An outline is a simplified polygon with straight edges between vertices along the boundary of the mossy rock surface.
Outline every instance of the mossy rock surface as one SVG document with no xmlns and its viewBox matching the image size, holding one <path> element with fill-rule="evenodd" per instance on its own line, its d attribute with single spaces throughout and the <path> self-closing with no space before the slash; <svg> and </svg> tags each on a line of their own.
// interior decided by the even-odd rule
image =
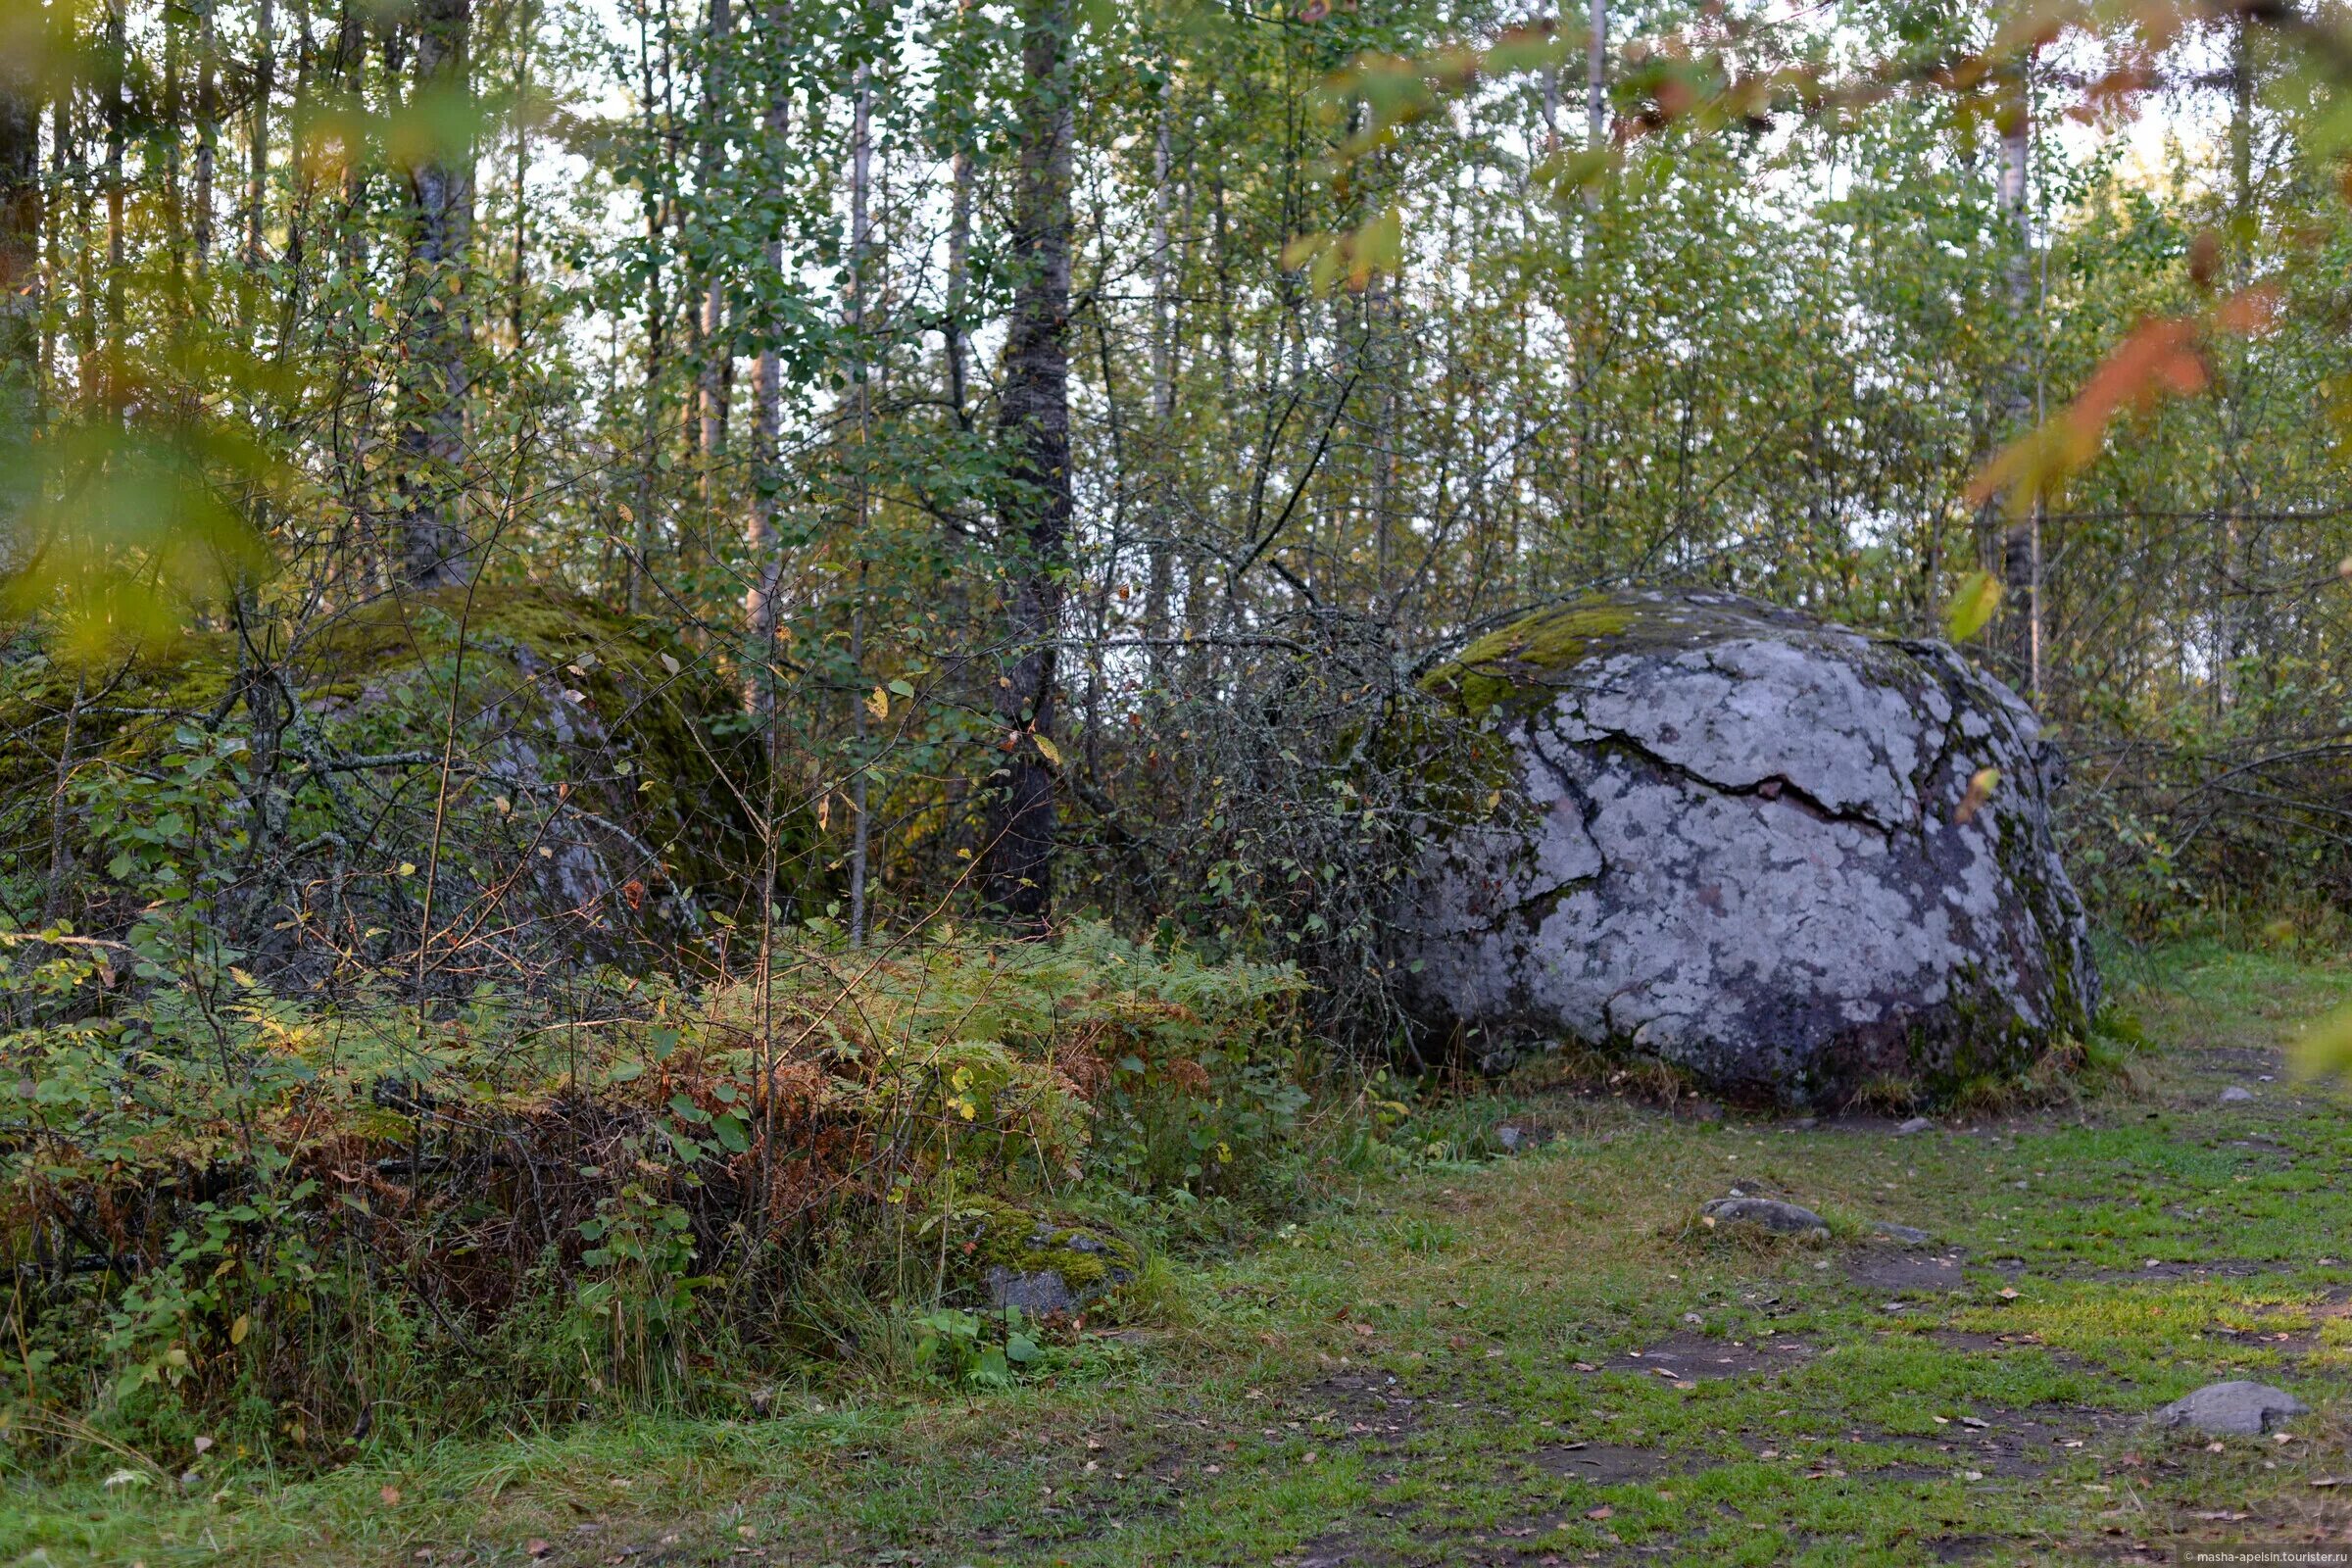
<svg viewBox="0 0 2352 1568">
<path fill-rule="evenodd" d="M 138 821 L 137 779 L 186 774 L 177 759 L 227 739 L 242 747 L 215 776 L 238 781 L 182 808 L 191 861 L 208 853 L 245 854 L 259 832 L 285 868 L 221 904 L 222 922 L 249 924 L 280 957 L 297 957 L 307 932 L 374 932 L 376 943 L 397 943 L 416 914 L 414 890 L 390 884 L 432 853 L 444 738 L 455 715 L 454 768 L 439 833 L 442 911 L 499 933 L 491 952 L 514 964 L 662 957 L 736 892 L 759 855 L 743 801 L 758 798 L 760 758 L 730 688 L 661 627 L 559 591 L 487 585 L 386 598 L 322 617 L 266 653 L 285 677 L 275 725 L 257 723 L 236 640 L 227 632 L 193 631 L 103 665 L 72 665 L 24 636 L 0 660 L 0 779 L 9 793 L 0 872 L 24 887 L 45 872 L 68 736 L 65 830 L 77 897 L 70 911 L 85 929 L 104 929 L 149 896 L 113 843 L 94 839 L 92 800 L 116 791 L 131 803 L 116 815 Z M 260 821 L 252 806 L 262 774 L 280 821 Z"/>
<path fill-rule="evenodd" d="M 1858 1096 L 1927 1102 L 2020 1079 L 2059 1038 L 2084 1034 L 2099 994 L 2082 909 L 2060 859 L 2048 813 L 2063 764 L 2018 698 L 1942 644 L 1877 638 L 1726 594 L 1624 593 L 1549 610 L 1475 643 L 1429 683 L 1503 735 L 1516 757 L 1517 798 L 1494 824 L 1432 847 L 1415 885 L 1419 997 L 1429 1025 L 1487 1054 L 1560 1040 L 1658 1060 L 1720 1094 L 1794 1104 L 1846 1102 Z M 1999 778 L 1987 797 L 1970 798 L 1987 768 Z"/>
<path fill-rule="evenodd" d="M 962 1273 L 973 1291 L 985 1294 L 991 1307 L 1016 1306 L 1035 1315 L 1075 1311 L 1115 1292 L 1136 1277 L 1140 1262 L 1134 1248 L 1109 1230 L 1086 1222 L 1062 1220 L 991 1199 L 959 1202 L 952 1218 L 952 1233 L 964 1243 Z"/>
</svg>

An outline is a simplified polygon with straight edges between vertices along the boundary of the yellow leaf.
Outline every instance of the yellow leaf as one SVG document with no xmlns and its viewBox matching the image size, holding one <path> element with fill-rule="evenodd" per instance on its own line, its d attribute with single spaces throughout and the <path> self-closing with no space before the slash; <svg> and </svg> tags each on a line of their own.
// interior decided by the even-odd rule
<svg viewBox="0 0 2352 1568">
<path fill-rule="evenodd" d="M 1954 823 L 1965 825 L 1978 813 L 1988 801 L 2001 778 L 1998 768 L 1987 766 L 1976 770 L 1972 775 L 1964 797 L 1954 813 Z"/>
<path fill-rule="evenodd" d="M 2289 1054 L 2290 1063 L 2296 1075 L 2308 1079 L 2339 1079 L 2352 1072 L 2352 1005 L 2336 1009 L 2309 1027 L 2293 1045 Z"/>
<path fill-rule="evenodd" d="M 1947 633 L 1953 641 L 1963 641 L 1972 636 L 1990 620 L 2001 601 L 2002 585 L 1988 572 L 1977 571 L 1965 578 L 1946 611 L 1945 621 Z"/>
<path fill-rule="evenodd" d="M 877 686 L 865 701 L 865 708 L 875 720 L 880 721 L 888 719 L 890 704 L 889 696 L 885 687 Z"/>
<path fill-rule="evenodd" d="M 1296 270 L 1320 254 L 1330 246 L 1331 236 L 1326 233 L 1311 233 L 1296 236 L 1286 243 L 1281 254 L 1280 265 L 1286 270 Z"/>
<path fill-rule="evenodd" d="M 229 1338 L 232 1346 L 239 1346 L 245 1341 L 250 1331 L 250 1319 L 248 1315 L 240 1315 L 233 1323 L 230 1329 Z"/>
<path fill-rule="evenodd" d="M 1039 751 L 1050 763 L 1057 768 L 1063 765 L 1063 759 L 1054 744 L 1044 734 L 1037 734 L 1032 737 Z"/>
<path fill-rule="evenodd" d="M 417 868 L 414 861 L 403 861 L 399 868 L 399 875 L 405 878 L 414 876 Z"/>
</svg>

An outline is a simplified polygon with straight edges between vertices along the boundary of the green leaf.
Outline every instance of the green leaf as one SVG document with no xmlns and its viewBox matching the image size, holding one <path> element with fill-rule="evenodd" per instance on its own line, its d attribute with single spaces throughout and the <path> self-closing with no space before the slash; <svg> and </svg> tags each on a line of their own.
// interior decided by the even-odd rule
<svg viewBox="0 0 2352 1568">
<path fill-rule="evenodd" d="M 731 1111 L 715 1117 L 711 1125 L 713 1134 L 720 1145 L 730 1153 L 742 1153 L 749 1150 L 748 1132 L 741 1118 Z"/>
<path fill-rule="evenodd" d="M 1965 578 L 1946 610 L 1945 624 L 1948 636 L 1955 642 L 1967 640 L 1984 627 L 1998 610 L 2002 596 L 2002 585 L 1989 572 L 1976 571 Z"/>
</svg>

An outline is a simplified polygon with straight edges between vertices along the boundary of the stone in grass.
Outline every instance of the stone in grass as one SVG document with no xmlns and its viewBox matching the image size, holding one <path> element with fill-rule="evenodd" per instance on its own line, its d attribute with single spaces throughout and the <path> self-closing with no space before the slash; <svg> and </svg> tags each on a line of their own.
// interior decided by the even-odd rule
<svg viewBox="0 0 2352 1568">
<path fill-rule="evenodd" d="M 2225 1089 L 2220 1096 L 2221 1102 L 2225 1103 L 2251 1102 L 2256 1098 L 2252 1092 L 2239 1085 L 2231 1085 Z"/>
<path fill-rule="evenodd" d="M 1827 1222 L 1813 1210 L 1792 1202 L 1735 1194 L 1729 1197 L 1707 1200 L 1700 1208 L 1701 1221 L 1712 1227 L 1749 1227 L 1774 1235 L 1825 1240 L 1829 1234 Z"/>
<path fill-rule="evenodd" d="M 1495 1139 L 1506 1152 L 1515 1153 L 1531 1152 L 1548 1144 L 1555 1138 L 1552 1130 L 1529 1119 L 1500 1122 L 1495 1129 Z"/>
<path fill-rule="evenodd" d="M 1888 1242 L 1903 1248 L 1918 1248 L 1930 1245 L 1933 1240 L 1931 1233 L 1911 1226 L 1891 1223 L 1882 1223 L 1872 1227 L 1871 1240 Z"/>
<path fill-rule="evenodd" d="M 959 1204 L 954 1213 L 952 1234 L 960 1234 L 992 1310 L 1013 1307 L 1037 1316 L 1075 1312 L 1134 1280 L 1139 1262 L 1132 1247 L 1107 1231 L 1080 1223 L 1065 1223 L 1033 1214 L 1010 1204 L 975 1200 Z"/>
<path fill-rule="evenodd" d="M 2185 1426 L 2215 1436 L 2261 1436 L 2287 1418 L 2307 1412 L 2309 1407 L 2283 1390 L 2250 1381 L 2238 1380 L 2210 1384 L 2160 1409 L 2153 1418 L 2157 1424 L 2175 1428 Z"/>
<path fill-rule="evenodd" d="M 1916 1116 L 1905 1121 L 1896 1127 L 1895 1132 L 1898 1136 L 1918 1134 L 1932 1130 L 1936 1124 L 1932 1119 L 1924 1116 Z"/>
</svg>

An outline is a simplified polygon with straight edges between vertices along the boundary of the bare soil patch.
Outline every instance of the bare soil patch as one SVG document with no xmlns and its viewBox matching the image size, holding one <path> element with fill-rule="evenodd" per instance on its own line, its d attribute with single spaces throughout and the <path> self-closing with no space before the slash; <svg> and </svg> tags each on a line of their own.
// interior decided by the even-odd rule
<svg viewBox="0 0 2352 1568">
<path fill-rule="evenodd" d="M 1335 1445 L 1365 1441 L 1394 1447 L 1418 1427 L 1423 1401 L 1407 1395 L 1387 1374 L 1369 1371 L 1326 1377 L 1306 1386 L 1297 1403 L 1311 1415 L 1327 1415 L 1329 1420 L 1314 1424 L 1314 1431 L 1327 1435 Z"/>
<path fill-rule="evenodd" d="M 1602 1486 L 1648 1480 L 1675 1473 L 1686 1467 L 1661 1449 L 1595 1443 L 1575 1443 L 1537 1449 L 1531 1457 L 1538 1467 L 1549 1475 Z"/>
<path fill-rule="evenodd" d="M 1964 1258 L 1956 1252 L 1872 1251 L 1847 1258 L 1843 1270 L 1846 1279 L 1872 1291 L 1897 1296 L 1968 1290 Z"/>
<path fill-rule="evenodd" d="M 2213 1279 L 2243 1279 L 2281 1274 L 2294 1267 L 2293 1263 L 2231 1258 L 2195 1261 L 2152 1260 L 2135 1269 L 2069 1270 L 2060 1272 L 2060 1278 L 2115 1284 Z"/>
<path fill-rule="evenodd" d="M 1946 1474 L 1976 1472 L 1979 1478 L 2035 1477 L 2128 1421 L 2122 1412 L 2080 1406 L 2038 1406 L 2026 1409 L 1989 1408 L 1955 1418 L 1936 1440 L 1911 1435 L 1881 1435 L 1870 1440 L 1897 1446 L 1917 1455 L 1918 1462 Z"/>
<path fill-rule="evenodd" d="M 1756 1341 L 1719 1340 L 1696 1334 L 1680 1334 L 1606 1361 L 1600 1369 L 1659 1375 L 1686 1382 L 1767 1373 L 1799 1363 L 1811 1353 L 1811 1347 L 1791 1336 Z"/>
<path fill-rule="evenodd" d="M 2008 1350 L 2040 1348 L 2043 1343 L 2038 1336 L 2019 1334 L 1999 1334 L 1943 1328 L 1926 1331 L 1922 1337 L 1942 1347 L 1972 1353 L 1998 1354 Z"/>
</svg>

